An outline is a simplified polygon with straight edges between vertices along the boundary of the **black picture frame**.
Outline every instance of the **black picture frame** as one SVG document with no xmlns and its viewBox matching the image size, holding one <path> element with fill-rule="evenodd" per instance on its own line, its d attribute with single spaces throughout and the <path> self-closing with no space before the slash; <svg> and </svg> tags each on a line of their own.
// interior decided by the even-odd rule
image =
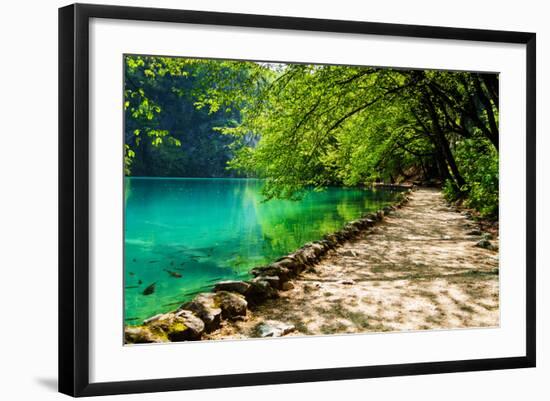
<svg viewBox="0 0 550 401">
<path fill-rule="evenodd" d="M 534 367 L 536 362 L 535 268 L 536 220 L 535 180 L 536 62 L 536 34 L 531 33 L 409 25 L 210 12 L 81 4 L 74 4 L 59 9 L 59 391 L 72 396 L 87 396 L 274 384 L 457 372 Z M 89 128 L 89 69 L 89 22 L 91 18 L 150 21 L 311 31 L 492 42 L 526 44 L 526 122 L 526 161 L 526 318 L 526 352 L 524 356 L 516 357 L 401 364 L 274 372 L 94 383 L 89 382 L 89 249 Z"/>
</svg>

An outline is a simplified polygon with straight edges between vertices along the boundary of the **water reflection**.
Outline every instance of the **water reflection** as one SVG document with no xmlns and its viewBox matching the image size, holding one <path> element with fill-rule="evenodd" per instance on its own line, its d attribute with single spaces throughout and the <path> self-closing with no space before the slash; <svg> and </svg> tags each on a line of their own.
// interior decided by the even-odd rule
<svg viewBox="0 0 550 401">
<path fill-rule="evenodd" d="M 224 279 L 246 278 L 251 267 L 267 263 L 301 246 L 306 242 L 318 239 L 324 234 L 338 230 L 347 222 L 356 218 L 366 211 L 375 210 L 390 202 L 394 195 L 387 191 L 333 188 L 320 192 L 308 192 L 301 201 L 277 200 L 262 202 L 261 181 L 238 179 L 161 179 L 127 178 L 125 190 L 125 319 L 128 324 L 139 323 L 143 318 L 172 309 L 175 305 L 191 298 L 196 292 L 210 288 L 214 282 Z M 144 296 L 145 288 L 155 282 L 154 292 Z"/>
</svg>

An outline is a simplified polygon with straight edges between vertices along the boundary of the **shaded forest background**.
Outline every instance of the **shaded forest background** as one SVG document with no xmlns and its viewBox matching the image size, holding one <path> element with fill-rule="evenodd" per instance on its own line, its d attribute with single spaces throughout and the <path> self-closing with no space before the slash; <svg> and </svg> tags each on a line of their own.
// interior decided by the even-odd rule
<svg viewBox="0 0 550 401">
<path fill-rule="evenodd" d="M 448 200 L 463 202 L 487 217 L 498 216 L 498 101 L 499 91 L 498 74 L 344 66 L 264 63 L 237 61 L 137 56 L 125 56 L 125 167 L 127 175 L 142 176 L 215 177 L 257 177 L 265 179 L 264 193 L 265 197 L 294 198 L 307 188 L 321 188 L 331 185 L 351 186 L 366 185 L 376 181 L 393 182 L 411 181 L 442 186 Z"/>
<path fill-rule="evenodd" d="M 155 64 L 152 58 L 126 58 L 127 67 L 125 71 L 125 95 L 126 99 L 125 140 L 127 150 L 132 157 L 127 159 L 127 175 L 141 176 L 184 177 L 235 177 L 239 174 L 234 170 L 227 169 L 227 162 L 233 157 L 229 146 L 233 141 L 231 137 L 222 134 L 214 128 L 236 124 L 241 115 L 237 109 L 225 108 L 221 110 L 213 110 L 197 107 L 197 88 L 205 79 L 200 71 L 191 65 L 186 68 L 192 72 L 178 70 L 171 73 L 157 70 L 162 64 Z M 145 67 L 158 68 L 154 75 L 151 69 Z"/>
</svg>

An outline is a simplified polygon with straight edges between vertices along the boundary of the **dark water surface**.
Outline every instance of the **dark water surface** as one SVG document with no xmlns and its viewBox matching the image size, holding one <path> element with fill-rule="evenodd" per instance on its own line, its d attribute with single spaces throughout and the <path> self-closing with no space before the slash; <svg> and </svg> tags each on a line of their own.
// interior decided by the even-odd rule
<svg viewBox="0 0 550 401">
<path fill-rule="evenodd" d="M 125 318 L 126 324 L 140 324 L 142 320 L 155 314 L 175 309 L 178 305 L 192 298 L 195 293 L 207 290 L 220 280 L 248 278 L 250 268 L 268 263 L 300 247 L 307 242 L 320 239 L 324 234 L 338 230 L 347 222 L 357 218 L 363 213 L 376 210 L 391 203 L 395 198 L 395 191 L 333 188 L 320 192 L 311 191 L 300 201 L 280 200 L 262 201 L 261 189 L 262 181 L 249 179 L 132 178 L 125 180 Z M 143 295 L 144 289 L 155 282 L 153 293 Z"/>
</svg>

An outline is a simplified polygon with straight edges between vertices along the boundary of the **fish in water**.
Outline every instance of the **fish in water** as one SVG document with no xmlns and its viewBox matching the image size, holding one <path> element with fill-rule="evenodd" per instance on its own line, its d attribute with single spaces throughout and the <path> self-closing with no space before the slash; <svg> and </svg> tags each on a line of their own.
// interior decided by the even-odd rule
<svg viewBox="0 0 550 401">
<path fill-rule="evenodd" d="M 166 269 L 163 270 L 165 271 L 171 276 L 175 278 L 181 278 L 182 276 L 183 275 L 177 272 Z"/>
<path fill-rule="evenodd" d="M 135 258 L 132 259 L 133 262 L 137 262 L 137 259 Z"/>
<path fill-rule="evenodd" d="M 139 287 L 135 285 L 133 286 L 125 286 L 125 289 L 132 289 L 137 288 Z"/>
<path fill-rule="evenodd" d="M 138 281 L 138 285 L 141 285 L 143 283 L 141 279 L 139 280 Z"/>
<path fill-rule="evenodd" d="M 143 290 L 143 295 L 149 295 L 155 292 L 156 282 L 155 282 L 146 287 L 144 291 Z"/>
<path fill-rule="evenodd" d="M 129 272 L 130 277 L 131 276 L 134 276 L 136 274 L 133 272 Z"/>
<path fill-rule="evenodd" d="M 160 261 L 158 260 L 151 260 L 147 263 L 157 263 Z"/>
</svg>

